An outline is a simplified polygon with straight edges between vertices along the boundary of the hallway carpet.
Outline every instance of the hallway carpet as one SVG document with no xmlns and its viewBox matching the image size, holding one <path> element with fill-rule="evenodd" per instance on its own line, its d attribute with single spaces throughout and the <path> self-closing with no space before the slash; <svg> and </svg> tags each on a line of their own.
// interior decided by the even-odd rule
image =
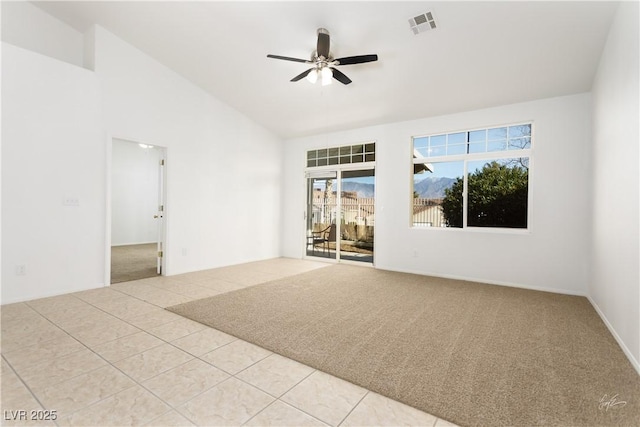
<svg viewBox="0 0 640 427">
<path fill-rule="evenodd" d="M 151 243 L 149 244 L 112 246 L 111 251 L 111 284 L 142 279 L 156 276 L 156 265 L 157 243 Z"/>
</svg>

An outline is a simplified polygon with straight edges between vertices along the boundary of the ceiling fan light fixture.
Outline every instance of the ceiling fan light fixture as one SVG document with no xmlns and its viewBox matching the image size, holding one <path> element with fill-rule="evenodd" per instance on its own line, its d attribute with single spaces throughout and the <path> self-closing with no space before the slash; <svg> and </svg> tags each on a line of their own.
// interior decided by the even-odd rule
<svg viewBox="0 0 640 427">
<path fill-rule="evenodd" d="M 318 71 L 317 69 L 313 69 L 315 70 L 311 70 L 307 75 L 306 78 L 311 84 L 315 84 L 318 78 Z"/>
<path fill-rule="evenodd" d="M 322 86 L 324 86 L 328 85 L 332 83 L 333 74 L 332 70 L 328 67 L 323 67 L 321 71 L 322 82 Z"/>
</svg>

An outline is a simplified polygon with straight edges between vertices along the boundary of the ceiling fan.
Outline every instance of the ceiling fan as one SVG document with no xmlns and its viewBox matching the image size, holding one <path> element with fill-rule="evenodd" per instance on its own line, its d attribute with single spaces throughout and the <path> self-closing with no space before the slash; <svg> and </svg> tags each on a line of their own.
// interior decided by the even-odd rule
<svg viewBox="0 0 640 427">
<path fill-rule="evenodd" d="M 310 64 L 314 66 L 295 77 L 290 82 L 296 82 L 306 77 L 311 83 L 315 83 L 320 76 L 323 85 L 330 84 L 332 77 L 346 85 L 353 81 L 335 67 L 341 65 L 350 65 L 376 61 L 379 57 L 375 54 L 354 56 L 338 58 L 333 58 L 330 49 L 330 36 L 328 30 L 320 27 L 317 31 L 317 48 L 312 54 L 310 60 L 301 59 L 269 54 L 267 57 L 270 58 Z"/>
</svg>

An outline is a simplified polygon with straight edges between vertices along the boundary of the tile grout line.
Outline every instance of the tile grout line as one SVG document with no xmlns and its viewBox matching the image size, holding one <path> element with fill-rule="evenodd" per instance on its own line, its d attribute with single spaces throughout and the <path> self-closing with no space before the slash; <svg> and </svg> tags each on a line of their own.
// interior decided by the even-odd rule
<svg viewBox="0 0 640 427">
<path fill-rule="evenodd" d="M 110 364 L 110 362 L 106 360 L 86 344 L 78 339 L 78 338 L 72 335 L 66 330 L 41 313 L 36 311 L 44 319 L 63 332 L 70 338 L 78 343 L 86 349 L 105 361 L 106 363 Z M 36 395 L 26 383 L 26 382 L 9 361 L 3 354 L 2 357 L 11 368 L 15 374 L 26 386 L 43 408 L 47 407 L 38 399 Z M 82 349 L 49 360 L 45 360 L 38 363 L 32 364 L 29 368 L 73 355 L 82 351 Z M 105 366 L 92 369 L 56 383 L 48 385 L 49 386 L 60 384 L 76 378 L 80 376 L 103 368 Z M 53 339 L 39 342 L 32 345 L 38 345 L 56 340 L 56 338 Z M 30 346 L 26 346 L 16 350 L 23 349 Z M 32 306 L 31 308 L 35 310 Z"/>
<path fill-rule="evenodd" d="M 274 401 L 270 403 L 267 407 L 271 405 L 276 401 L 279 401 L 293 407 L 298 410 L 315 419 L 317 418 L 296 407 L 281 400 L 277 397 L 246 381 L 236 376 L 237 375 L 255 365 L 261 362 L 275 353 L 271 352 L 271 354 L 255 362 L 239 371 L 235 374 L 233 374 L 219 367 L 218 367 L 207 361 L 202 359 L 201 356 L 194 356 L 199 360 L 229 375 L 229 377 L 206 389 L 198 393 L 185 401 L 180 403 L 179 406 L 183 406 L 202 395 L 232 378 L 233 378 L 270 396 L 274 398 Z M 156 395 L 160 399 L 175 410 L 178 413 L 186 418 L 191 422 L 197 425 L 196 422 Z M 285 394 L 316 371 L 312 367 L 313 371 L 295 384 L 281 395 L 280 397 Z M 236 337 L 236 340 L 218 347 L 204 354 L 210 353 L 241 339 Z M 148 390 L 142 383 L 138 384 Z M 257 413 L 248 420 L 245 423 L 257 415 Z M 154 378 L 162 374 L 160 373 L 153 377 Z M 259 411 L 258 413 L 262 412 L 266 407 Z M 173 345 L 170 341 L 166 343 Z M 175 348 L 182 350 L 174 345 Z M 155 395 L 150 389 L 149 391 Z M 216 330 L 218 329 L 212 328 L 210 328 Z M 167 372 L 172 369 L 163 372 Z M 150 378 L 144 381 L 152 379 Z"/>
<path fill-rule="evenodd" d="M 152 377 L 140 382 L 119 368 L 96 352 L 91 348 L 77 339 L 77 338 L 70 335 L 67 331 L 56 324 L 51 319 L 47 318 L 41 313 L 30 306 L 29 307 L 35 311 L 41 316 L 54 325 L 62 330 L 73 338 L 94 354 L 98 356 L 108 364 L 124 375 L 128 378 L 133 381 L 134 385 L 118 392 L 105 397 L 88 405 L 71 412 L 64 417 L 67 419 L 75 413 L 95 405 L 117 394 L 130 389 L 137 385 L 157 398 L 171 409 L 148 421 L 144 424 L 147 424 L 155 419 L 159 418 L 172 411 L 174 411 L 187 419 L 192 423 L 196 424 L 193 420 L 186 416 L 171 404 L 167 402 L 151 390 L 150 390 L 141 383 L 147 381 L 169 371 L 177 368 L 196 359 L 205 363 L 230 375 L 229 377 L 196 395 L 184 402 L 180 403 L 180 406 L 184 405 L 207 391 L 218 386 L 231 378 L 241 379 L 234 377 L 236 376 L 223 370 L 193 354 L 178 347 L 171 342 L 166 340 L 140 328 L 132 324 L 128 320 L 130 319 L 123 319 L 118 317 L 102 308 L 97 306 L 74 295 L 71 296 L 103 312 L 136 328 L 141 332 L 143 332 L 155 337 L 177 349 L 184 352 L 192 357 L 192 359 L 179 365 L 158 373 Z M 115 289 L 114 290 L 127 296 L 149 304 L 154 305 L 164 310 L 165 308 L 141 299 L 139 297 L 127 294 L 119 290 Z M 129 334 L 104 343 L 112 342 L 125 337 L 133 335 L 134 334 Z M 182 337 L 176 338 L 176 340 L 192 335 L 201 331 L 196 331 Z M 147 349 L 128 357 L 132 357 L 141 354 L 151 349 Z M 214 351 L 226 345 L 231 344 L 231 342 L 218 347 L 210 351 Z M 206 326 L 208 328 L 217 330 L 217 329 Z M 45 406 L 38 400 L 42 407 Z M 163 344 L 160 344 L 152 348 L 155 348 Z M 265 359 L 263 357 L 260 361 Z M 84 375 L 85 374 L 81 374 L 77 376 Z M 21 377 L 18 378 L 22 381 Z M 167 292 L 173 292 L 165 290 Z M 252 366 L 259 361 L 251 365 Z M 33 391 L 29 390 L 33 394 Z M 208 352 L 204 354 L 210 353 Z M 256 386 L 250 385 L 254 387 Z M 173 293 L 179 295 L 179 294 Z"/>
<path fill-rule="evenodd" d="M 58 325 L 50 319 L 29 305 L 30 308 L 54 326 L 60 329 L 71 338 L 75 340 L 92 353 L 104 361 L 109 365 L 128 378 L 135 384 L 117 392 L 104 397 L 103 398 L 75 410 L 65 415 L 65 419 L 67 419 L 75 413 L 95 405 L 117 394 L 138 386 L 149 392 L 173 410 L 177 411 L 174 407 L 154 393 L 128 374 L 96 352 L 89 346 L 70 334 L 68 331 Z M 43 408 L 47 408 L 25 382 L 15 369 L 3 355 L 2 357 L 22 383 L 41 406 Z M 121 319 L 106 311 L 101 308 L 79 298 L 74 296 L 77 299 L 115 318 L 135 327 L 135 326 L 123 319 Z M 78 377 L 103 368 L 104 367 L 95 368 L 75 376 L 69 378 L 52 385 L 54 385 L 69 381 Z M 154 377 L 189 362 L 195 359 L 192 359 L 180 365 L 157 374 Z M 156 337 L 165 343 L 173 346 L 173 347 L 183 351 L 170 343 L 159 337 Z M 108 343 L 134 334 L 129 334 L 104 343 Z M 130 357 L 143 353 L 151 349 L 147 349 L 131 356 Z M 140 333 L 141 332 L 149 333 L 144 331 L 138 328 Z M 151 348 L 155 348 L 163 344 L 160 344 Z M 168 411 L 160 415 L 161 416 L 169 412 Z M 69 354 L 74 354 L 78 352 L 74 352 Z M 45 342 L 53 341 L 52 339 Z M 55 425 L 59 425 L 56 421 Z"/>
<path fill-rule="evenodd" d="M 192 359 L 164 371 L 160 372 L 153 376 L 140 382 L 127 374 L 114 365 L 115 368 L 131 379 L 134 383 L 150 393 L 172 409 L 147 422 L 145 425 L 152 421 L 163 416 L 172 411 L 174 411 L 184 417 L 191 422 L 197 425 L 197 423 L 182 413 L 173 405 L 168 402 L 151 390 L 146 387 L 143 383 L 195 360 L 199 360 L 208 365 L 220 370 L 229 376 L 223 380 L 204 390 L 181 403 L 177 406 L 182 406 L 206 392 L 218 386 L 229 379 L 233 377 L 233 375 L 216 366 L 185 350 L 178 347 L 172 342 L 166 340 L 160 337 L 155 336 L 147 331 L 142 331 L 159 339 L 174 348 L 192 356 Z M 210 351 L 214 351 L 232 343 L 231 342 L 218 347 Z M 197 331 L 176 339 L 180 339 L 194 334 L 201 331 Z M 151 349 L 148 349 L 138 353 L 128 357 L 132 357 L 141 354 Z M 160 344 L 158 346 L 152 347 L 155 348 L 164 344 Z"/>
<path fill-rule="evenodd" d="M 66 419 L 70 418 L 73 414 L 96 405 L 118 394 L 131 389 L 137 386 L 150 393 L 171 409 L 159 415 L 158 418 L 164 415 L 172 410 L 176 410 L 173 406 L 157 395 L 152 391 L 148 389 L 140 382 L 91 349 L 91 348 L 88 349 L 102 359 L 112 367 L 132 381 L 133 385 L 117 392 L 113 393 L 87 405 L 77 409 L 71 412 L 65 416 Z M 153 377 L 143 380 L 146 381 L 174 368 L 172 368 L 157 374 Z M 189 363 L 192 359 L 177 366 L 176 367 Z M 131 356 L 132 357 L 151 349 L 146 350 Z M 154 418 L 144 423 L 147 424 L 156 418 Z M 159 344 L 158 346 L 152 347 L 152 349 L 158 347 L 163 344 Z"/>
<path fill-rule="evenodd" d="M 280 399 L 281 398 L 277 398 L 268 405 L 246 421 L 241 425 L 244 426 L 248 423 L 253 419 L 273 405 L 278 402 L 294 409 L 325 425 L 329 425 L 320 419 L 297 407 Z M 288 389 L 284 394 L 285 394 L 292 389 Z"/>
<path fill-rule="evenodd" d="M 184 416 L 180 411 L 143 385 L 142 382 L 149 380 L 169 371 L 177 368 L 196 359 L 197 359 L 224 372 L 230 376 L 224 380 L 205 390 L 188 400 L 179 405 L 183 405 L 205 392 L 219 385 L 235 375 L 229 373 L 215 366 L 195 355 L 178 347 L 171 342 L 160 337 L 156 337 L 165 343 L 170 345 L 178 350 L 182 351 L 192 356 L 192 359 L 179 365 L 158 373 L 152 377 L 148 378 L 143 381 L 139 381 L 132 377 L 96 352 L 89 346 L 70 334 L 69 332 L 37 310 L 29 305 L 29 308 L 35 311 L 40 316 L 57 328 L 63 331 L 67 335 L 79 343 L 85 348 L 97 356 L 109 365 L 128 378 L 135 384 L 132 386 L 111 394 L 90 404 L 77 409 L 65 415 L 65 419 L 70 417 L 75 413 L 92 406 L 96 405 L 105 400 L 117 394 L 130 389 L 137 385 L 150 393 L 172 409 L 155 418 L 158 418 L 173 410 Z M 104 309 L 73 295 L 73 297 L 115 318 L 135 327 L 125 319 L 122 319 L 110 313 Z M 11 364 L 3 357 L 19 379 L 29 391 L 39 404 L 44 408 L 46 407 L 37 397 L 35 393 L 28 387 L 20 375 L 15 370 Z M 66 382 L 104 367 L 103 366 L 77 375 L 64 380 L 58 383 Z M 136 333 L 141 332 L 150 333 L 138 328 L 140 331 L 131 334 L 116 338 L 105 343 L 115 341 L 121 338 L 125 338 Z M 134 356 L 152 349 L 147 349 L 128 357 Z M 210 351 L 215 351 L 215 350 L 231 343 L 231 342 L 218 347 Z M 197 331 L 190 334 L 184 336 L 187 337 L 201 331 Z M 258 361 L 244 369 L 247 369 L 260 361 Z M 157 346 L 152 347 L 154 348 L 159 347 L 162 343 Z M 180 339 L 185 337 L 175 338 Z M 236 379 L 241 380 L 241 379 L 236 377 Z M 255 386 L 249 384 L 250 386 L 255 387 Z M 156 335 L 150 334 L 150 335 L 154 336 Z M 45 341 L 49 343 L 49 340 Z M 264 358 L 260 360 L 261 362 Z M 77 353 L 75 352 L 70 354 Z"/>
<path fill-rule="evenodd" d="M 278 396 L 274 395 L 271 393 L 241 378 L 236 376 L 238 374 L 245 371 L 251 367 L 267 359 L 270 355 L 251 365 L 239 372 L 235 375 L 233 377 L 244 383 L 261 391 L 267 394 L 277 400 L 281 400 L 280 398 L 290 391 L 295 387 L 305 380 L 310 376 L 318 370 L 311 367 L 308 367 L 313 370 L 302 379 L 289 388 L 284 392 Z M 272 353 L 273 355 L 278 353 Z"/>
<path fill-rule="evenodd" d="M 46 409 L 47 407 L 42 403 L 38 397 L 24 380 L 17 372 L 13 366 L 6 358 L 4 355 L 1 355 L 2 358 L 7 365 L 11 370 L 16 377 L 31 395 L 40 406 L 41 408 Z M 57 420 L 53 420 L 53 423 L 58 426 Z"/>
<path fill-rule="evenodd" d="M 260 414 L 265 411 L 270 407 L 274 405 L 278 400 L 279 399 L 275 399 L 265 407 L 252 416 L 247 420 L 240 425 L 244 426 Z"/>
<path fill-rule="evenodd" d="M 187 352 L 184 352 L 194 357 L 183 363 L 159 373 L 145 380 L 139 381 L 113 364 L 120 361 L 143 353 L 158 347 L 164 344 L 168 344 L 179 350 L 184 351 L 167 341 L 157 336 L 163 343 L 135 354 L 123 359 L 121 359 L 113 363 L 107 360 L 90 348 L 91 351 L 121 373 L 131 380 L 135 384 L 118 392 L 114 393 L 88 405 L 78 409 L 69 414 L 65 418 L 69 418 L 72 414 L 80 411 L 95 405 L 115 395 L 137 386 L 148 392 L 158 399 L 171 409 L 147 421 L 144 425 L 148 424 L 154 420 L 163 416 L 172 411 L 184 416 L 181 412 L 180 412 L 171 404 L 143 385 L 144 382 L 191 362 L 196 359 L 201 360 Z M 143 332 L 155 337 L 153 334 L 149 334 L 147 331 L 140 330 Z M 221 383 L 221 382 L 214 386 L 214 387 Z"/>
<path fill-rule="evenodd" d="M 152 377 L 148 378 L 143 381 L 139 381 L 129 375 L 111 362 L 96 352 L 89 346 L 70 334 L 69 332 L 32 307 L 28 306 L 40 316 L 57 328 L 61 330 L 67 335 L 104 361 L 109 365 L 128 378 L 133 382 L 133 385 L 117 392 L 113 393 L 87 405 L 70 412 L 63 417 L 67 419 L 77 412 L 98 404 L 103 401 L 108 399 L 117 394 L 138 386 L 150 393 L 157 398 L 171 409 L 159 415 L 158 418 L 172 411 L 172 410 L 184 416 L 182 413 L 155 393 L 143 385 L 142 382 L 149 380 L 178 367 L 197 359 L 217 369 L 220 369 L 197 356 L 194 355 L 180 348 L 168 341 L 160 337 L 158 337 L 148 332 L 138 328 L 139 332 L 143 332 L 155 337 L 164 342 L 163 343 L 130 356 L 131 357 L 138 355 L 164 344 L 169 344 L 174 348 L 184 352 L 193 358 L 179 365 L 158 373 Z M 2 357 L 20 381 L 27 389 L 40 405 L 43 408 L 47 408 L 25 382 L 15 369 L 3 355 Z M 125 319 L 121 319 L 106 311 L 105 310 L 79 298 L 74 296 L 77 299 L 115 318 L 135 327 Z M 103 367 L 96 368 L 64 380 L 56 384 L 66 382 L 78 377 L 103 368 Z M 194 398 L 227 380 L 233 376 L 231 374 L 229 377 L 206 390 L 193 397 Z M 122 338 L 133 335 L 134 334 L 129 334 L 104 343 L 112 342 Z M 180 405 L 186 404 L 190 400 L 181 403 Z M 185 336 L 188 336 L 197 333 L 197 331 Z M 48 340 L 44 342 L 54 341 L 52 340 Z M 212 350 L 213 351 L 222 346 Z M 223 372 L 227 373 L 226 371 L 222 370 Z M 73 352 L 73 354 L 78 352 Z M 147 421 L 151 422 L 152 420 Z"/>
<path fill-rule="evenodd" d="M 241 378 L 235 377 L 239 380 L 252 387 L 254 387 L 263 392 L 275 398 L 274 402 L 273 402 L 252 417 L 243 424 L 245 424 L 267 408 L 277 401 L 293 408 L 326 425 L 330 425 L 316 416 L 309 413 L 305 410 L 289 402 L 282 400 L 281 398 L 307 379 L 316 372 L 324 372 L 307 365 L 301 364 L 312 369 L 312 371 L 299 381 L 278 396 L 275 396 L 259 387 L 248 382 Z M 237 375 L 258 363 L 266 359 L 266 357 L 238 372 Z M 364 397 L 352 408 L 347 417 L 353 409 L 357 406 Z M 286 358 L 297 363 L 301 363 L 292 359 Z M 369 394 L 369 390 L 364 389 L 368 392 L 364 395 Z M 278 353 L 271 352 L 273 354 L 278 355 Z"/>
<path fill-rule="evenodd" d="M 68 418 L 75 413 L 94 405 L 111 397 L 119 393 L 130 389 L 137 385 L 141 385 L 133 378 L 96 352 L 90 347 L 75 337 L 71 335 L 65 330 L 62 330 L 66 333 L 73 339 L 83 346 L 92 353 L 107 363 L 107 365 L 112 367 L 133 381 L 135 384 L 117 392 L 104 397 L 96 401 L 70 412 L 71 413 L 66 414 L 64 418 Z M 63 383 L 106 367 L 107 366 L 102 366 L 69 378 L 57 383 L 49 385 L 49 386 Z M 30 389 L 29 390 L 36 398 L 43 408 L 47 407 L 36 397 L 34 392 Z M 22 382 L 22 377 L 21 377 L 16 373 Z M 51 320 L 47 318 L 47 320 L 51 322 Z M 57 422 L 56 425 L 60 425 Z M 73 354 L 78 352 L 74 352 Z"/>
<path fill-rule="evenodd" d="M 183 406 L 193 400 L 197 398 L 201 395 L 218 386 L 232 378 L 236 378 L 234 374 L 229 373 L 229 372 L 222 369 L 204 360 L 199 356 L 194 356 L 195 358 L 191 360 L 199 360 L 208 365 L 218 369 L 229 376 L 223 380 L 204 390 L 203 390 L 190 398 L 180 403 L 178 406 Z M 178 409 L 171 405 L 163 399 L 156 395 L 159 398 L 168 405 L 179 414 L 181 415 L 196 425 L 199 425 L 190 418 L 178 410 Z M 223 347 L 232 343 L 228 343 L 211 350 L 211 352 Z M 158 376 L 162 374 L 161 372 L 153 377 L 144 381 L 147 381 Z M 166 343 L 172 345 L 176 348 L 182 351 L 185 351 L 168 342 Z M 143 387 L 148 390 L 144 385 L 141 384 L 139 385 Z M 170 371 L 171 369 L 163 372 L 164 373 Z M 150 389 L 149 391 L 155 395 Z M 191 362 L 189 361 L 184 364 Z M 253 364 L 258 363 L 257 361 Z M 211 353 L 209 352 L 204 354 Z M 252 387 L 256 386 L 251 385 Z M 263 390 L 258 389 L 261 391 Z M 236 379 L 241 380 L 237 378 Z M 236 341 L 231 341 L 234 342 Z M 187 353 L 190 354 L 192 353 Z M 183 365 L 178 365 L 181 366 Z M 171 368 L 174 369 L 176 368 Z"/>
<path fill-rule="evenodd" d="M 366 392 L 363 396 L 351 409 L 345 416 L 337 425 L 337 427 L 343 426 L 342 425 L 351 414 L 360 404 L 371 391 L 365 388 L 362 388 L 367 391 Z"/>
<path fill-rule="evenodd" d="M 190 398 L 185 401 L 180 403 L 178 406 L 183 406 L 190 402 L 194 400 L 203 394 L 217 387 L 232 378 L 233 378 L 233 376 L 229 376 L 229 377 L 208 388 L 207 389 L 202 391 Z M 195 421 L 177 409 L 170 405 L 168 406 L 170 406 L 178 413 L 187 419 L 195 425 L 198 426 L 199 424 Z"/>
<path fill-rule="evenodd" d="M 314 416 L 280 399 L 284 396 L 284 395 L 294 388 L 318 370 L 314 369 L 302 379 L 292 386 L 279 396 L 275 396 L 270 393 L 266 392 L 258 387 L 236 376 L 248 369 L 261 362 L 270 356 L 277 353 L 271 352 L 271 354 L 255 362 L 239 371 L 234 374 L 226 371 L 201 358 L 205 355 L 220 349 L 238 341 L 237 337 L 232 341 L 224 344 L 213 349 L 202 355 L 196 355 L 176 346 L 173 341 L 193 335 L 201 331 L 196 331 L 170 341 L 168 341 L 132 324 L 129 319 L 123 319 L 92 303 L 74 295 L 70 295 L 72 296 L 80 301 L 105 313 L 116 319 L 120 320 L 125 323 L 136 328 L 138 331 L 131 334 L 121 336 L 100 344 L 105 344 L 111 342 L 127 337 L 139 332 L 143 332 L 150 335 L 171 346 L 193 357 L 189 360 L 179 365 L 158 373 L 152 377 L 144 380 L 147 381 L 195 360 L 199 360 L 230 376 L 182 403 L 177 406 L 182 406 L 206 392 L 218 386 L 231 378 L 235 378 L 240 381 L 250 386 L 262 391 L 268 395 L 274 397 L 274 400 L 268 405 L 246 421 L 245 423 L 249 422 L 253 418 L 278 401 L 303 413 L 323 423 L 323 421 L 318 419 Z M 181 415 L 184 416 L 180 411 L 150 390 L 145 387 L 142 383 L 144 381 L 138 381 L 113 364 L 117 362 L 111 362 L 107 360 L 78 338 L 72 335 L 65 329 L 58 325 L 39 311 L 30 305 L 26 304 L 27 307 L 45 319 L 57 328 L 61 330 L 67 335 L 104 361 L 109 365 L 125 376 L 133 381 L 134 385 L 118 392 L 110 395 L 88 405 L 74 411 L 67 415 L 67 417 L 71 416 L 72 414 L 97 404 L 111 397 L 116 394 L 130 389 L 137 385 L 157 398 L 171 409 L 146 422 L 147 424 L 167 414 L 172 410 Z M 3 357 L 4 359 L 15 374 L 25 386 L 40 405 L 44 407 L 40 401 L 30 388 L 25 384 L 20 375 L 18 375 L 13 366 Z M 122 294 L 143 302 L 153 305 L 162 309 L 166 309 L 166 308 L 153 303 L 151 303 L 138 297 L 116 289 L 111 289 Z M 368 389 L 367 392 L 353 408 L 349 412 L 340 424 L 344 422 L 344 421 L 369 393 Z M 132 357 L 150 350 L 157 347 L 156 345 L 150 349 L 146 349 L 127 357 Z M 88 373 L 103 368 L 101 367 L 86 372 Z M 218 329 L 212 328 L 205 325 L 207 328 L 219 331 Z M 161 289 L 167 292 L 174 293 L 158 287 L 155 288 Z M 83 374 L 69 378 L 72 379 L 85 374 Z M 185 416 L 188 420 L 192 421 L 191 419 Z M 183 296 L 193 299 L 193 297 Z M 43 341 L 44 342 L 48 342 L 51 340 Z M 252 287 L 256 285 L 248 285 Z M 179 296 L 183 294 L 175 294 Z M 106 285 L 104 288 L 108 288 Z M 159 346 L 163 344 L 158 344 Z"/>
<path fill-rule="evenodd" d="M 289 403 L 278 398 L 277 401 L 278 401 L 283 404 L 295 409 L 301 412 L 315 420 L 316 420 L 325 425 L 329 426 L 331 425 L 327 423 L 316 416 L 309 413 L 305 410 L 302 409 L 295 406 L 291 403 Z"/>
<path fill-rule="evenodd" d="M 272 355 L 277 353 L 272 352 L 269 350 L 259 346 L 257 346 L 271 352 L 271 354 L 257 361 L 237 372 L 233 374 L 202 359 L 201 356 L 194 356 L 198 359 L 230 375 L 228 378 L 201 392 L 186 401 L 181 403 L 179 406 L 183 406 L 203 394 L 227 381 L 232 378 L 234 378 L 242 382 L 251 387 L 253 387 L 274 398 L 274 401 L 244 422 L 243 425 L 245 424 L 267 408 L 272 405 L 277 401 L 289 406 L 322 423 L 327 424 L 323 421 L 301 409 L 280 399 L 286 394 L 318 370 L 307 365 L 302 364 L 312 369 L 310 373 L 292 386 L 279 396 L 276 396 L 240 378 L 236 376 L 268 358 Z M 358 401 L 341 422 L 341 424 L 369 392 L 370 391 L 365 389 L 366 391 L 365 395 Z M 204 354 L 208 354 L 241 339 L 235 336 L 236 340 L 233 341 L 218 347 Z M 195 424 L 195 421 L 185 415 L 181 412 L 174 408 L 177 412 Z M 224 332 L 206 325 L 204 325 L 208 328 L 224 333 Z M 181 350 L 187 352 L 184 350 L 179 348 L 170 342 L 166 342 Z M 185 336 L 189 336 L 201 331 L 197 331 Z M 185 337 L 181 337 L 176 339 L 180 339 Z M 248 285 L 251 286 L 256 286 L 254 285 Z M 162 375 L 159 374 L 155 376 Z M 249 343 L 254 345 L 253 343 Z"/>
</svg>

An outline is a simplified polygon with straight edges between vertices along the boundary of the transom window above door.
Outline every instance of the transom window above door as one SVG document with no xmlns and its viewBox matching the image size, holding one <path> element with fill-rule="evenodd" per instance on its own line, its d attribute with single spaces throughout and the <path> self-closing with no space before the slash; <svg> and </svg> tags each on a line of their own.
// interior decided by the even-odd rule
<svg viewBox="0 0 640 427">
<path fill-rule="evenodd" d="M 315 167 L 331 165 L 371 162 L 375 161 L 375 142 L 363 143 L 352 145 L 312 150 L 307 151 L 307 167 Z"/>
</svg>

